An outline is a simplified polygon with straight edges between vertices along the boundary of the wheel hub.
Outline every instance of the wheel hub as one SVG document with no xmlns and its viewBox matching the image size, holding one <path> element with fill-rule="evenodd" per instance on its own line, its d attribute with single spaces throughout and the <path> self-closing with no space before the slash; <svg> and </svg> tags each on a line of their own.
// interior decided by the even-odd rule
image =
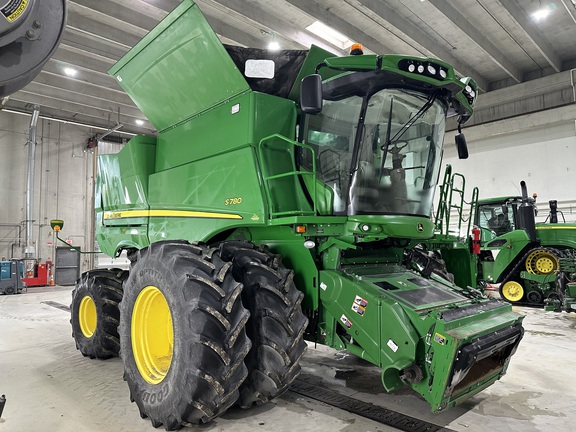
<svg viewBox="0 0 576 432">
<path fill-rule="evenodd" d="M 78 315 L 80 328 L 83 334 L 87 338 L 91 338 L 96 330 L 97 322 L 97 313 L 95 304 L 93 300 L 90 296 L 85 296 L 81 301 Z"/>
<path fill-rule="evenodd" d="M 163 381 L 169 371 L 172 360 L 174 340 L 172 318 L 169 306 L 162 292 L 156 286 L 146 286 L 139 294 L 134 305 L 131 324 L 131 330 L 132 348 L 136 365 L 142 377 L 151 384 L 158 384 Z"/>
<path fill-rule="evenodd" d="M 515 281 L 509 281 L 504 284 L 501 291 L 502 296 L 507 300 L 511 302 L 516 302 L 521 300 L 524 295 L 524 290 L 523 286 L 519 283 Z"/>
<path fill-rule="evenodd" d="M 559 261 L 557 256 L 546 250 L 538 249 L 531 252 L 526 259 L 526 269 L 529 273 L 541 275 L 546 275 L 550 274 L 559 269 Z"/>
</svg>

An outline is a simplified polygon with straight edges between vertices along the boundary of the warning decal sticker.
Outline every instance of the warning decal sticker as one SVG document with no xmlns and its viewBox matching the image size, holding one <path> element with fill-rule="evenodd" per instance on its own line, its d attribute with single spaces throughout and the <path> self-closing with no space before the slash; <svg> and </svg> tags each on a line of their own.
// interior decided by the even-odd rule
<svg viewBox="0 0 576 432">
<path fill-rule="evenodd" d="M 355 299 L 352 305 L 351 309 L 358 314 L 362 316 L 365 312 L 366 308 L 368 304 L 368 301 L 357 295 L 356 295 Z"/>
<path fill-rule="evenodd" d="M 0 9 L 1 14 L 9 21 L 7 22 L 13 22 L 17 20 L 23 14 L 27 7 L 29 2 L 28 0 L 11 0 L 5 6 Z"/>
<path fill-rule="evenodd" d="M 434 336 L 434 341 L 440 344 L 441 345 L 445 345 L 447 338 L 442 335 L 438 333 L 437 332 Z"/>
<path fill-rule="evenodd" d="M 340 320 L 347 328 L 351 328 L 352 324 L 352 322 L 343 314 L 340 319 Z"/>
</svg>

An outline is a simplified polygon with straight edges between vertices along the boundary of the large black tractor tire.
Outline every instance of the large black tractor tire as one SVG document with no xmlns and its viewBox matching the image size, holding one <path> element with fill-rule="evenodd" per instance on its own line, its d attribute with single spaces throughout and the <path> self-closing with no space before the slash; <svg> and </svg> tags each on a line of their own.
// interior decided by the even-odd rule
<svg viewBox="0 0 576 432">
<path fill-rule="evenodd" d="M 132 262 L 129 278 L 125 283 L 119 330 L 122 349 L 121 354 L 124 365 L 124 378 L 128 383 L 132 401 L 137 403 L 142 418 L 149 417 L 154 427 L 162 426 L 167 430 L 176 430 L 186 425 L 207 423 L 224 412 L 238 400 L 240 386 L 248 374 L 244 361 L 251 345 L 244 329 L 250 315 L 241 302 L 242 285 L 233 279 L 232 264 L 221 259 L 218 250 L 182 242 L 164 241 L 154 243 L 138 252 L 136 260 Z"/>
<path fill-rule="evenodd" d="M 296 287 L 293 281 L 293 271 L 287 269 L 282 263 L 279 255 L 273 255 L 264 247 L 256 248 L 253 244 L 246 242 L 226 242 L 221 244 L 222 256 L 227 260 L 232 259 L 235 279 L 243 284 L 242 301 L 251 313 L 247 328 L 248 337 L 252 340 L 252 348 L 245 361 L 249 371 L 248 377 L 241 386 L 239 404 L 243 408 L 248 408 L 254 404 L 260 405 L 284 393 L 300 372 L 300 362 L 307 346 L 303 338 L 308 322 L 302 311 L 301 303 L 304 296 Z"/>
<path fill-rule="evenodd" d="M 83 273 L 72 292 L 71 315 L 72 336 L 75 340 L 77 349 L 85 356 L 92 358 L 106 359 L 119 356 L 120 344 L 118 332 L 119 316 L 119 304 L 122 299 L 123 292 L 122 285 L 128 275 L 127 271 L 119 269 L 98 269 Z"/>
</svg>

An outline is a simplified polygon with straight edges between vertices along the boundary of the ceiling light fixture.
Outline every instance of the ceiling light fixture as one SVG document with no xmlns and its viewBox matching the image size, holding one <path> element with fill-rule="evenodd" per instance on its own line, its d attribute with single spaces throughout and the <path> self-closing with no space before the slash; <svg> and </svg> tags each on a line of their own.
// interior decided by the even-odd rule
<svg viewBox="0 0 576 432">
<path fill-rule="evenodd" d="M 327 41 L 332 44 L 342 49 L 342 50 L 346 50 L 352 46 L 355 42 L 348 37 L 344 35 L 336 30 L 326 25 L 319 21 L 317 21 L 305 28 L 307 30 L 313 33 Z"/>
<path fill-rule="evenodd" d="M 541 21 L 540 20 L 545 18 L 549 15 L 551 11 L 549 8 L 545 7 L 543 7 L 536 11 L 537 12 L 532 13 L 532 17 L 537 21 Z"/>
<path fill-rule="evenodd" d="M 277 41 L 273 40 L 268 45 L 268 49 L 272 51 L 277 51 L 280 49 L 280 45 Z"/>
<path fill-rule="evenodd" d="M 142 126 L 144 123 L 144 121 L 140 119 L 136 119 L 135 122 L 138 126 Z"/>
<path fill-rule="evenodd" d="M 64 73 L 68 76 L 72 77 L 76 76 L 78 71 L 75 69 L 69 67 L 65 67 L 64 69 Z"/>
</svg>

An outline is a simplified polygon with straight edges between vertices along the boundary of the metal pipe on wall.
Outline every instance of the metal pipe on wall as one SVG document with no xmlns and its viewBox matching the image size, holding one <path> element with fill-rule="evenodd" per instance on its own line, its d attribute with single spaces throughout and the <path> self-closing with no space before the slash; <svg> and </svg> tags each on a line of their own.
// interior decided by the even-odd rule
<svg viewBox="0 0 576 432">
<path fill-rule="evenodd" d="M 34 258 L 35 250 L 32 237 L 33 221 L 34 184 L 35 162 L 36 138 L 36 131 L 39 114 L 39 106 L 35 104 L 30 122 L 29 130 L 28 149 L 28 171 L 27 180 L 26 203 L 26 244 L 24 252 L 26 259 Z"/>
</svg>

